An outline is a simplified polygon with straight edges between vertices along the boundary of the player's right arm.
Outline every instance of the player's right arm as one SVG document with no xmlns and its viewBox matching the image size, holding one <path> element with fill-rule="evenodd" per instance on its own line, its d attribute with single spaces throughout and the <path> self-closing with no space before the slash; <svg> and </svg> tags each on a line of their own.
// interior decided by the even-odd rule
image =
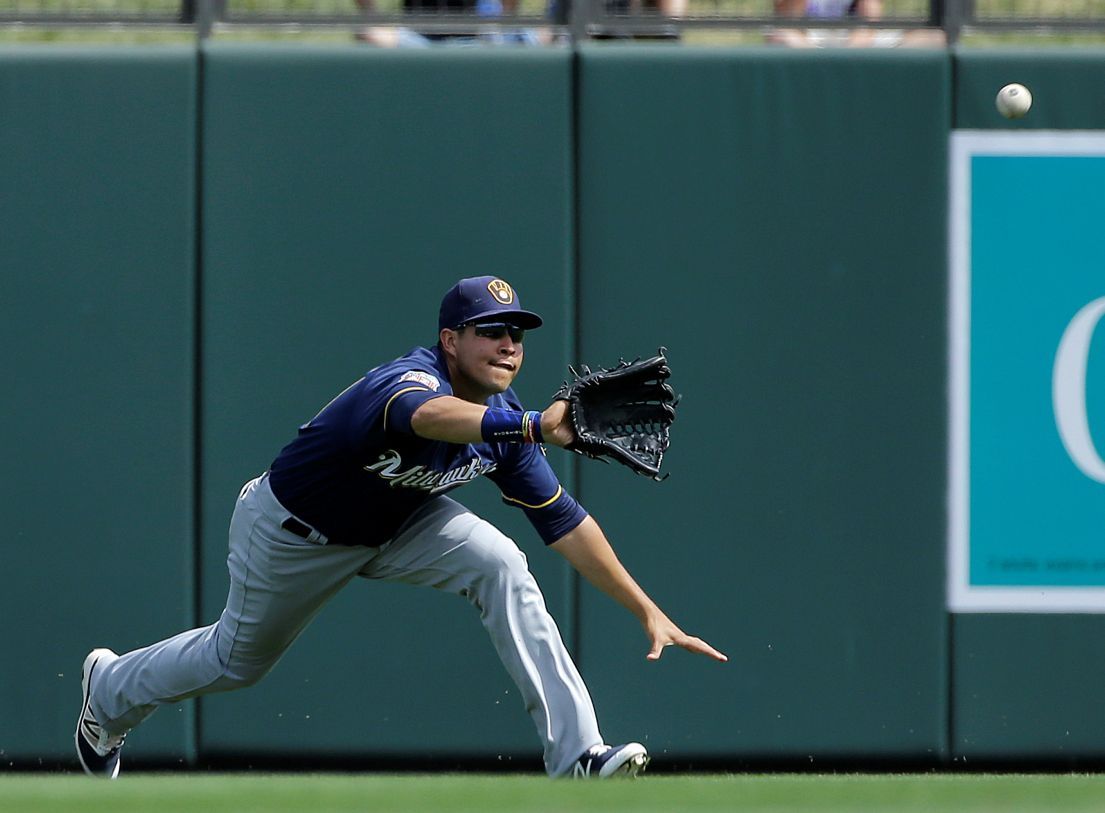
<svg viewBox="0 0 1105 813">
<path fill-rule="evenodd" d="M 727 661 L 727 657 L 702 639 L 686 633 L 672 621 L 644 591 L 621 563 L 594 517 L 588 516 L 575 528 L 549 546 L 559 553 L 593 585 L 617 601 L 638 618 L 650 642 L 650 649 L 646 657 L 650 660 L 658 660 L 666 646 L 677 646 L 722 662 Z"/>
<path fill-rule="evenodd" d="M 459 444 L 483 442 L 482 423 L 487 407 L 469 402 L 447 394 L 424 402 L 412 413 L 410 423 L 412 431 L 417 435 L 427 439 Z M 556 401 L 542 413 L 541 426 L 544 442 L 559 446 L 566 446 L 574 437 L 570 423 L 567 419 L 567 403 L 562 401 Z"/>
</svg>

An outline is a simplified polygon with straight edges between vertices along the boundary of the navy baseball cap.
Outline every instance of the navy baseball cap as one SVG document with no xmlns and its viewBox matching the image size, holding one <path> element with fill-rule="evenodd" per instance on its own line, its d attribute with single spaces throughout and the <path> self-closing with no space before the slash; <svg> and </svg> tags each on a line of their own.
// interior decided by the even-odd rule
<svg viewBox="0 0 1105 813">
<path fill-rule="evenodd" d="M 540 327 L 544 321 L 535 313 L 522 309 L 517 293 L 506 281 L 493 276 L 483 276 L 462 279 L 446 293 L 441 303 L 439 314 L 439 330 L 447 328 L 451 329 L 474 322 L 501 322 L 525 329 L 534 329 Z"/>
</svg>

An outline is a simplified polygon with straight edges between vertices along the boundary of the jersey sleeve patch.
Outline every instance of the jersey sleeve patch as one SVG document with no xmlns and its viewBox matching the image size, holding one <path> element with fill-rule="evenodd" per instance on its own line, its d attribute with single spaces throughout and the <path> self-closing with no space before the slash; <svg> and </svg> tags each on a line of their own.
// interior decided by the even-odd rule
<svg viewBox="0 0 1105 813">
<path fill-rule="evenodd" d="M 400 377 L 399 382 L 414 382 L 425 386 L 434 391 L 438 391 L 441 385 L 439 380 L 434 375 L 419 371 L 412 370 L 405 373 Z"/>
</svg>

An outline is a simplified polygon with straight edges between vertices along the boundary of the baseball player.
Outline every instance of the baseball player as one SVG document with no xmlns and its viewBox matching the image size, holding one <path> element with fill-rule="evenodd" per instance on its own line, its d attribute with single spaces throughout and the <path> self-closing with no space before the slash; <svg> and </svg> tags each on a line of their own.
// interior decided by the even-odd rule
<svg viewBox="0 0 1105 813">
<path fill-rule="evenodd" d="M 74 740 L 81 765 L 91 775 L 114 779 L 120 772 L 120 752 L 128 732 L 163 704 L 253 685 L 267 673 L 328 600 L 355 577 L 396 581 L 449 591 L 467 598 L 476 608 L 502 662 L 519 689 L 543 744 L 545 768 L 550 776 L 603 777 L 638 774 L 650 759 L 640 743 L 608 746 L 601 736 L 590 696 L 563 643 L 524 555 L 512 540 L 445 494 L 482 475 L 494 480 L 507 503 L 523 509 L 543 541 L 639 619 L 651 644 L 646 658 L 658 660 L 664 647 L 675 645 L 725 662 L 726 657 L 701 639 L 685 634 L 645 593 L 622 566 L 595 520 L 562 488 L 544 456 L 543 444 L 566 446 L 574 437 L 563 400 L 540 412 L 524 410 L 510 386 L 524 363 L 524 333 L 542 325 L 540 316 L 523 308 L 514 289 L 500 278 L 480 277 L 460 280 L 440 302 L 438 345 L 418 348 L 365 374 L 325 406 L 279 454 L 267 472 L 243 486 L 229 526 L 229 595 L 218 622 L 119 656 L 108 649 L 93 649 L 82 664 L 82 704 Z"/>
</svg>

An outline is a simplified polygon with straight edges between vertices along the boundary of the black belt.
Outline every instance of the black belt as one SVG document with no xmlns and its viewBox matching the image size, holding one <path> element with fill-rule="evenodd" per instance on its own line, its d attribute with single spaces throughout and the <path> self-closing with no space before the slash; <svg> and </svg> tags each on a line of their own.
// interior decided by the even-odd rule
<svg viewBox="0 0 1105 813">
<path fill-rule="evenodd" d="M 302 538 L 307 539 L 315 532 L 311 527 L 300 521 L 293 516 L 290 516 L 281 523 L 282 528 Z"/>
</svg>

